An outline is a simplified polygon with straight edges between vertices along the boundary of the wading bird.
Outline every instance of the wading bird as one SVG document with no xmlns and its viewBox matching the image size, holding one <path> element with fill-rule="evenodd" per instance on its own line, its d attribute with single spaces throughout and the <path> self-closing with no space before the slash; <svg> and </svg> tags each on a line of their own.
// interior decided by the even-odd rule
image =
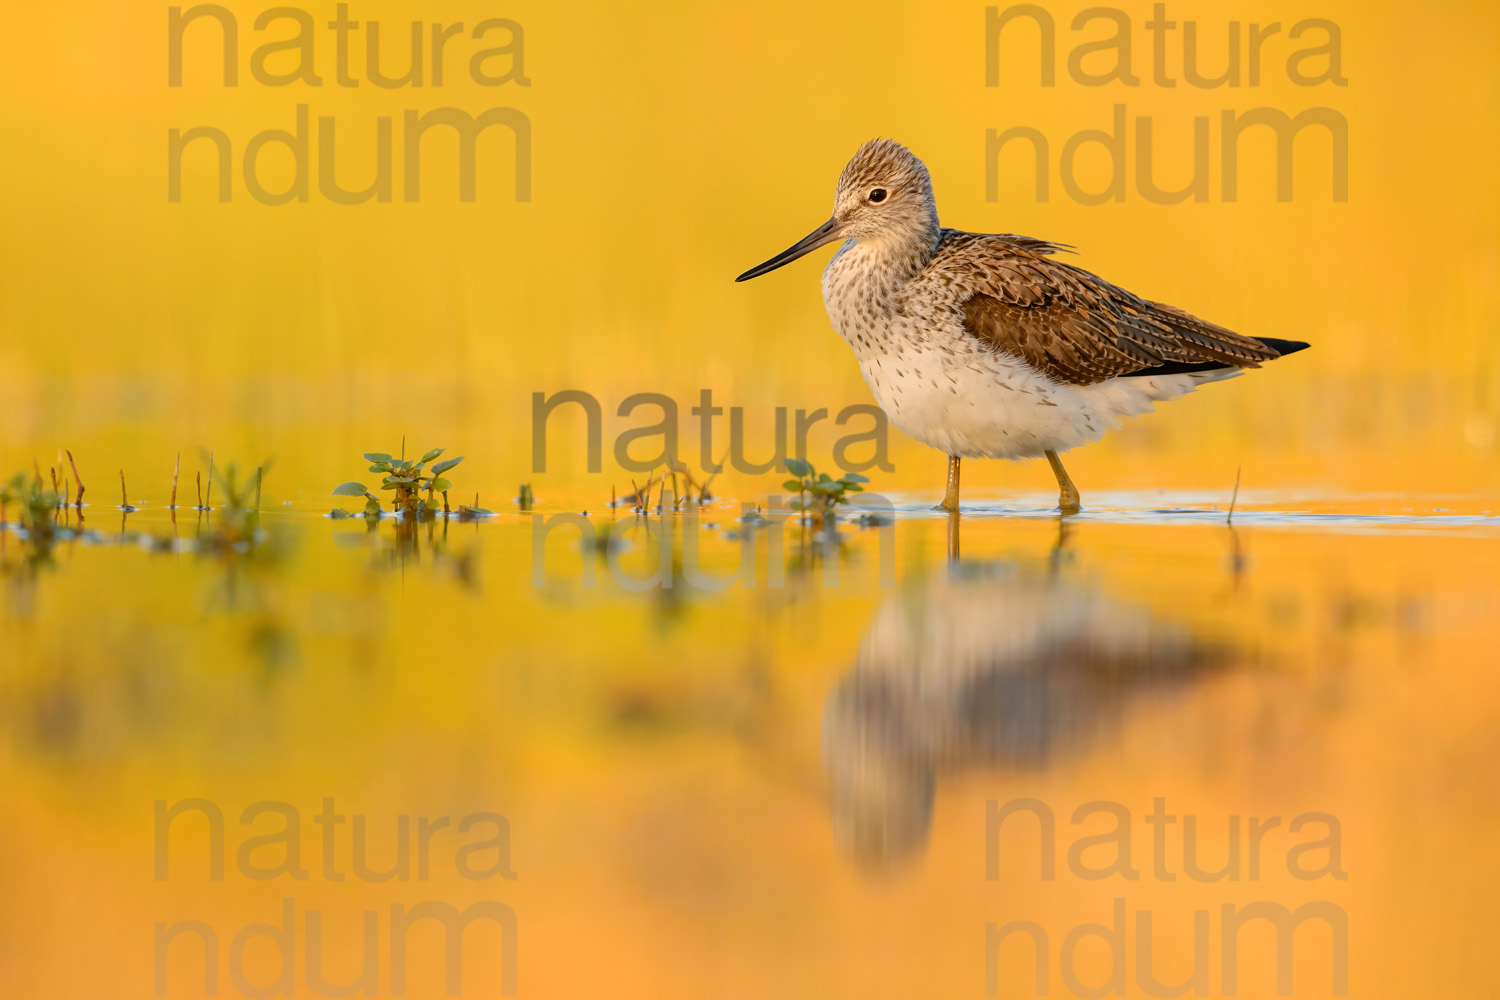
<svg viewBox="0 0 1500 1000">
<path fill-rule="evenodd" d="M 1305 342 L 1243 336 L 1166 304 L 1147 300 L 1052 256 L 1071 247 L 1023 236 L 978 234 L 940 227 L 928 170 L 908 149 L 890 140 L 874 140 L 862 146 L 840 175 L 832 218 L 788 249 L 737 277 L 737 282 L 762 275 L 838 239 L 844 241 L 822 274 L 823 297 L 831 323 L 852 348 L 877 402 L 897 429 L 949 455 L 947 487 L 941 508 L 958 511 L 960 459 L 967 457 L 1022 459 L 1046 456 L 1058 481 L 1062 513 L 1079 511 L 1079 495 L 1058 458 L 1060 452 L 1096 440 L 1125 417 L 1151 411 L 1153 405 L 1308 346 Z"/>
</svg>

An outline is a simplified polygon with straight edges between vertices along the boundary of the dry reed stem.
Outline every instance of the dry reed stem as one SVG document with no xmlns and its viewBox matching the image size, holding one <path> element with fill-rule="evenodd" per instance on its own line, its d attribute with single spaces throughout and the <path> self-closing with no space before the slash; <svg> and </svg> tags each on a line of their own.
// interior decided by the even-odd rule
<svg viewBox="0 0 1500 1000">
<path fill-rule="evenodd" d="M 81 507 L 85 486 L 78 472 L 74 458 L 70 450 L 66 452 L 73 474 L 74 480 L 79 484 L 79 490 L 75 500 L 76 506 Z"/>
</svg>

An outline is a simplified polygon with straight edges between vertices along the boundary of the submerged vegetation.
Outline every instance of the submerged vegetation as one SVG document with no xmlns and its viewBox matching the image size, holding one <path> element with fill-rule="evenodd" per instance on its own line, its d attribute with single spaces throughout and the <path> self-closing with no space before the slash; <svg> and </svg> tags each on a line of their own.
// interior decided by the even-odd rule
<svg viewBox="0 0 1500 1000">
<path fill-rule="evenodd" d="M 128 529 L 129 517 L 141 509 L 129 499 L 124 470 L 121 474 L 120 531 L 108 534 L 84 527 L 84 504 L 75 498 L 72 488 L 76 481 L 80 497 L 84 489 L 71 453 L 67 455 L 73 478 L 53 467 L 49 489 L 36 462 L 33 474 L 20 473 L 0 482 L 0 555 L 3 555 L 4 535 L 11 532 L 20 538 L 27 564 L 33 568 L 50 563 L 53 548 L 57 543 L 110 544 L 138 544 L 152 552 L 175 552 L 187 549 L 237 562 L 251 556 L 257 561 L 272 561 L 280 554 L 264 544 L 271 536 L 259 526 L 260 496 L 266 465 L 261 465 L 242 477 L 233 463 L 221 469 L 210 465 L 212 479 L 217 479 L 227 500 L 208 517 L 209 507 L 205 501 L 198 504 L 199 522 L 194 536 L 179 539 L 176 504 L 166 506 L 171 515 L 171 534 Z"/>
<path fill-rule="evenodd" d="M 235 463 L 230 462 L 226 467 L 214 470 L 227 500 L 217 512 L 212 530 L 199 538 L 200 551 L 222 554 L 244 554 L 255 549 L 267 535 L 259 526 L 259 503 L 263 478 L 266 466 L 257 466 L 252 476 L 246 476 L 242 481 Z"/>
<path fill-rule="evenodd" d="M 650 472 L 645 486 L 638 486 L 632 478 L 632 492 L 617 500 L 613 494 L 609 507 L 629 506 L 636 513 L 646 513 L 651 510 L 651 495 L 653 488 L 657 489 L 656 513 L 688 509 L 695 502 L 700 508 L 714 499 L 709 487 L 719 473 L 713 472 L 701 483 L 693 477 L 687 464 L 679 461 L 669 461 Z M 699 492 L 696 501 L 693 496 L 695 488 Z M 670 504 L 667 489 L 671 485 Z"/>
<path fill-rule="evenodd" d="M 34 475 L 19 473 L 0 483 L 0 571 L 9 574 L 14 568 L 5 550 L 5 536 L 11 527 L 10 518 L 13 506 L 17 517 L 16 526 L 21 543 L 22 558 L 19 564 L 24 579 L 35 577 L 38 570 L 52 564 L 54 544 L 75 536 L 75 529 L 57 524 L 57 513 L 66 509 L 67 486 L 60 492 L 57 473 L 52 471 L 52 488 L 46 487 L 38 469 Z M 83 515 L 80 509 L 78 516 L 81 525 Z"/>
<path fill-rule="evenodd" d="M 849 504 L 849 494 L 863 491 L 862 484 L 869 481 L 867 477 L 854 473 L 848 473 L 836 480 L 826 473 L 818 473 L 812 464 L 804 460 L 788 458 L 785 462 L 787 468 L 796 478 L 786 480 L 783 485 L 786 489 L 798 492 L 798 499 L 788 503 L 789 510 L 809 512 L 816 523 L 822 524 L 832 520 L 835 506 Z"/>
<path fill-rule="evenodd" d="M 19 523 L 31 539 L 50 539 L 55 530 L 54 514 L 63 504 L 63 496 L 54 488 L 48 490 L 39 476 L 28 476 L 24 473 L 19 473 L 0 485 L 0 525 L 6 524 L 10 504 L 19 504 Z"/>
<path fill-rule="evenodd" d="M 72 454 L 61 450 L 53 469 L 33 462 L 33 471 L 0 482 L 0 557 L 7 533 L 25 557 L 24 563 L 2 559 L 4 570 L 51 565 L 58 546 L 128 545 L 163 553 L 195 552 L 222 565 L 224 608 L 243 606 L 245 582 L 282 562 L 294 533 L 262 526 L 261 489 L 267 466 L 217 465 L 212 452 L 200 452 L 201 465 L 190 481 L 184 480 L 180 452 L 173 457 L 165 514 L 170 513 L 170 525 L 155 526 L 150 515 L 136 513 L 144 502 L 127 488 L 127 478 L 139 490 L 137 473 L 120 469 L 120 504 L 109 508 L 120 511 L 117 531 L 84 526 L 83 482 Z M 380 475 L 378 487 L 351 481 L 336 487 L 334 495 L 363 497 L 363 509 L 330 511 L 331 518 L 361 518 L 373 537 L 387 515 L 395 524 L 394 538 L 371 537 L 381 566 L 406 568 L 419 562 L 424 552 L 451 566 L 466 585 L 474 584 L 474 552 L 449 557 L 446 542 L 448 520 L 469 521 L 491 517 L 474 493 L 472 505 L 451 501 L 452 473 L 465 457 L 444 458 L 445 448 L 435 448 L 408 459 L 403 438 L 400 453 L 365 452 L 370 472 Z M 639 521 L 617 524 L 612 516 L 596 526 L 585 540 L 584 553 L 604 560 L 630 548 L 636 527 L 661 546 L 676 527 L 652 527 L 653 518 L 688 513 L 694 517 L 714 499 L 710 491 L 715 475 L 698 477 L 682 462 L 669 460 L 659 463 L 642 484 L 631 480 L 629 493 L 611 488 L 607 510 L 632 509 Z M 776 497 L 739 519 L 734 529 L 715 537 L 738 542 L 743 533 L 780 523 L 775 513 L 800 512 L 804 530 L 789 567 L 795 572 L 825 560 L 841 546 L 835 512 L 869 481 L 853 472 L 835 478 L 796 458 L 784 465 L 794 475 L 783 486 L 795 493 L 788 504 Z M 520 484 L 516 504 L 522 511 L 533 509 L 537 501 L 530 481 Z M 188 509 L 198 513 L 196 528 L 179 535 L 179 513 Z M 441 520 L 443 538 L 435 538 L 435 524 Z M 720 523 L 706 523 L 706 530 L 728 526 Z"/>
</svg>

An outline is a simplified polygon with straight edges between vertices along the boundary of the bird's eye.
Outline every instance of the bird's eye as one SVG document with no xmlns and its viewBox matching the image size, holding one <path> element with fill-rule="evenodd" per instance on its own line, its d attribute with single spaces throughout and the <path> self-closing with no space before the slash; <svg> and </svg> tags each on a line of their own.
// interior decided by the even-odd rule
<svg viewBox="0 0 1500 1000">
<path fill-rule="evenodd" d="M 871 191 L 867 199 L 873 203 L 878 203 L 883 201 L 887 196 L 886 190 L 881 188 L 876 188 Z"/>
</svg>

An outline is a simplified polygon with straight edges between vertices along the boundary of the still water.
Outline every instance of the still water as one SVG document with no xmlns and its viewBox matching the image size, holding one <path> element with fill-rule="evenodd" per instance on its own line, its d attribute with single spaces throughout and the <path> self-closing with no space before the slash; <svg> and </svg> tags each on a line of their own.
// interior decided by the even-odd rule
<svg viewBox="0 0 1500 1000">
<path fill-rule="evenodd" d="M 1222 496 L 1099 494 L 1084 515 L 1060 522 L 1044 497 L 974 497 L 956 522 L 902 496 L 879 518 L 843 517 L 834 536 L 718 500 L 692 515 L 502 505 L 484 521 L 329 520 L 325 507 L 268 499 L 252 544 L 215 547 L 217 512 L 92 506 L 44 551 L 12 523 L 2 537 L 0 765 L 9 821 L 0 830 L 6 906 L 0 953 L 22 996 L 218 995 L 335 995 L 340 984 L 381 996 L 443 996 L 448 975 L 465 996 L 907 996 L 1156 995 L 1175 983 L 1213 995 L 1274 996 L 1280 976 L 1296 996 L 1482 996 L 1495 990 L 1494 973 L 1469 959 L 1495 935 L 1500 607 L 1500 521 L 1476 498 L 1242 494 L 1230 523 Z M 469 906 L 462 952 L 444 950 Z"/>
</svg>

